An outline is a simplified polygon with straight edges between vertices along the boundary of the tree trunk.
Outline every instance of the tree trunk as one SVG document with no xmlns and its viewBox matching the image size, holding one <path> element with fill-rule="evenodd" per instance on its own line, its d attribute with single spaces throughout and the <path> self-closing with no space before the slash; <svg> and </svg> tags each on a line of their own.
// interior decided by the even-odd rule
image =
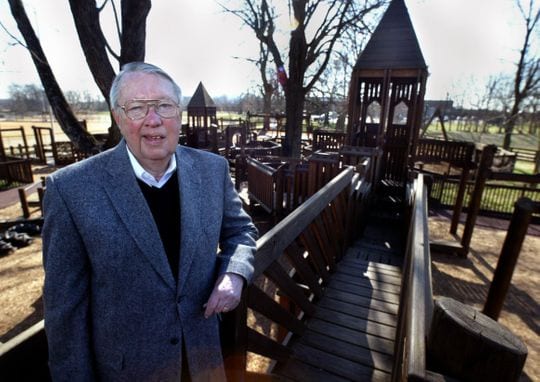
<svg viewBox="0 0 540 382">
<path fill-rule="evenodd" d="M 109 93 L 115 74 L 107 53 L 107 43 L 100 26 L 99 21 L 99 11 L 94 1 L 87 1 L 69 0 L 71 10 L 83 52 L 92 75 L 102 95 L 110 107 Z M 105 146 L 110 147 L 117 143 L 121 137 L 119 130 L 111 115 L 111 125 L 109 129 L 109 135 Z"/>
<path fill-rule="evenodd" d="M 137 61 L 144 61 L 145 57 L 146 25 L 146 19 L 151 8 L 151 0 L 122 0 L 121 4 L 122 12 L 122 26 L 121 45 L 120 66 L 126 63 Z"/>
<path fill-rule="evenodd" d="M 263 110 L 264 118 L 263 127 L 263 131 L 268 131 L 270 122 L 270 115 L 272 112 L 272 99 L 274 88 L 270 83 L 263 84 Z"/>
<path fill-rule="evenodd" d="M 508 118 L 504 124 L 504 130 L 503 149 L 510 150 L 512 136 L 518 116 L 520 107 L 521 100 L 516 98 L 510 114 Z"/>
<path fill-rule="evenodd" d="M 301 157 L 301 146 L 302 130 L 303 112 L 305 99 L 305 95 L 302 86 L 290 86 L 287 92 L 288 92 L 286 99 L 286 135 L 283 144 L 283 155 L 288 157 L 299 158 Z M 292 85 L 291 80 L 288 85 Z"/>
<path fill-rule="evenodd" d="M 106 47 L 107 43 L 100 26 L 99 21 L 99 11 L 94 1 L 87 1 L 69 0 L 71 10 L 79 38 L 88 66 L 98 87 L 106 101 L 110 106 L 109 97 L 109 92 L 115 73 L 107 55 Z"/>
<path fill-rule="evenodd" d="M 63 131 L 78 149 L 86 153 L 94 153 L 98 151 L 98 146 L 97 142 L 88 132 L 84 130 L 68 104 L 57 82 L 41 46 L 40 42 L 36 35 L 28 18 L 21 0 L 9 0 L 11 12 L 24 39 L 37 71 L 54 114 Z"/>
<path fill-rule="evenodd" d="M 94 1 L 86 1 L 70 0 L 70 6 L 81 44 L 88 65 L 96 83 L 107 103 L 111 108 L 109 97 L 109 92 L 115 76 L 115 72 L 109 58 L 107 51 L 107 42 L 100 27 L 99 18 L 99 11 Z M 121 4 L 122 12 L 122 30 L 120 38 L 121 50 L 119 61 L 120 68 L 124 63 L 134 61 L 144 61 L 145 54 L 146 24 L 146 19 L 151 7 L 151 0 L 122 0 Z M 119 130 L 111 116 L 111 126 L 109 130 L 109 136 L 105 146 L 110 147 L 117 143 L 121 137 Z"/>
<path fill-rule="evenodd" d="M 306 93 L 303 84 L 306 67 L 306 61 L 307 45 L 304 26 L 305 12 L 305 1 L 298 1 L 293 3 L 295 18 L 298 22 L 298 26 L 291 34 L 289 56 L 289 79 L 287 80 L 286 97 L 286 135 L 283 150 L 283 155 L 296 158 L 300 158 L 301 154 L 302 123 L 303 119 L 303 113 Z"/>
</svg>

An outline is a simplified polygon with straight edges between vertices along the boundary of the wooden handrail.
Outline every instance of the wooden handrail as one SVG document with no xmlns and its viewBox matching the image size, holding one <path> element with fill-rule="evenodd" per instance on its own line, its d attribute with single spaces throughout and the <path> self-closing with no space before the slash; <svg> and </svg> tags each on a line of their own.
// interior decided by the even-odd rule
<svg viewBox="0 0 540 382">
<path fill-rule="evenodd" d="M 419 174 L 414 183 L 411 205 L 412 205 L 409 232 L 400 300 L 400 306 L 398 316 L 398 332 L 396 340 L 395 358 L 393 372 L 393 381 L 403 380 L 420 381 L 429 381 L 431 373 L 427 371 L 426 358 L 426 339 L 430 328 L 433 308 L 433 301 L 430 252 L 429 243 L 427 206 L 428 199 L 427 188 L 424 182 L 423 174 Z"/>
</svg>

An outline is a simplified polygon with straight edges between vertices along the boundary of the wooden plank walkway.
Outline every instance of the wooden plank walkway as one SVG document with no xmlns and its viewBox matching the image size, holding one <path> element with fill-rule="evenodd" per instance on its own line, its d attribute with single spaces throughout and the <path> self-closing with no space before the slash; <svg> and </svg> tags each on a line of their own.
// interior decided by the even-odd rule
<svg viewBox="0 0 540 382">
<path fill-rule="evenodd" d="M 290 346 L 293 353 L 287 362 L 276 367 L 273 373 L 288 379 L 299 381 L 389 381 L 391 376 L 401 280 L 401 268 L 394 252 L 376 246 L 359 243 L 349 249 L 325 290 L 324 297 L 318 301 L 315 315 L 308 320 L 306 333 L 299 338 L 292 338 Z M 383 264 L 382 261 L 395 264 Z"/>
</svg>

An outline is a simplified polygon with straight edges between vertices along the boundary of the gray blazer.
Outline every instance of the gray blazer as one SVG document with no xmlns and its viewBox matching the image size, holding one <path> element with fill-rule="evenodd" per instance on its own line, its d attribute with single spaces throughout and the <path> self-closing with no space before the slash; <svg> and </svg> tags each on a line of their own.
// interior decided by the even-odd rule
<svg viewBox="0 0 540 382">
<path fill-rule="evenodd" d="M 43 250 L 45 274 L 44 294 L 45 324 L 49 347 L 49 363 L 53 380 L 79 381 L 88 380 L 135 381 L 179 380 L 181 368 L 181 343 L 185 342 L 189 368 L 194 380 L 224 380 L 216 315 L 206 320 L 203 315 L 203 304 L 207 301 L 218 275 L 227 272 L 240 273 L 249 283 L 253 270 L 253 257 L 257 232 L 249 217 L 241 208 L 241 202 L 231 182 L 226 161 L 217 155 L 179 146 L 176 153 L 180 192 L 181 218 L 181 241 L 178 285 L 174 279 L 157 228 L 130 164 L 124 140 L 117 147 L 57 171 L 48 178 L 44 203 Z"/>
</svg>

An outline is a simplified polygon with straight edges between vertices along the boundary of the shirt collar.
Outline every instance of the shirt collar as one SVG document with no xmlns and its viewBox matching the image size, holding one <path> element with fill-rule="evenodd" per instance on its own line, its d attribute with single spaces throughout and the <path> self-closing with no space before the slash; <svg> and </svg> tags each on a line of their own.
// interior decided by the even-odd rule
<svg viewBox="0 0 540 382">
<path fill-rule="evenodd" d="M 136 158 L 132 153 L 127 145 L 126 146 L 128 156 L 136 177 L 147 185 L 158 188 L 162 188 L 163 186 L 170 178 L 176 170 L 177 166 L 176 161 L 176 156 L 174 152 L 171 158 L 168 167 L 163 176 L 162 176 L 158 182 L 154 177 L 154 176 L 147 172 L 140 164 Z"/>
</svg>

